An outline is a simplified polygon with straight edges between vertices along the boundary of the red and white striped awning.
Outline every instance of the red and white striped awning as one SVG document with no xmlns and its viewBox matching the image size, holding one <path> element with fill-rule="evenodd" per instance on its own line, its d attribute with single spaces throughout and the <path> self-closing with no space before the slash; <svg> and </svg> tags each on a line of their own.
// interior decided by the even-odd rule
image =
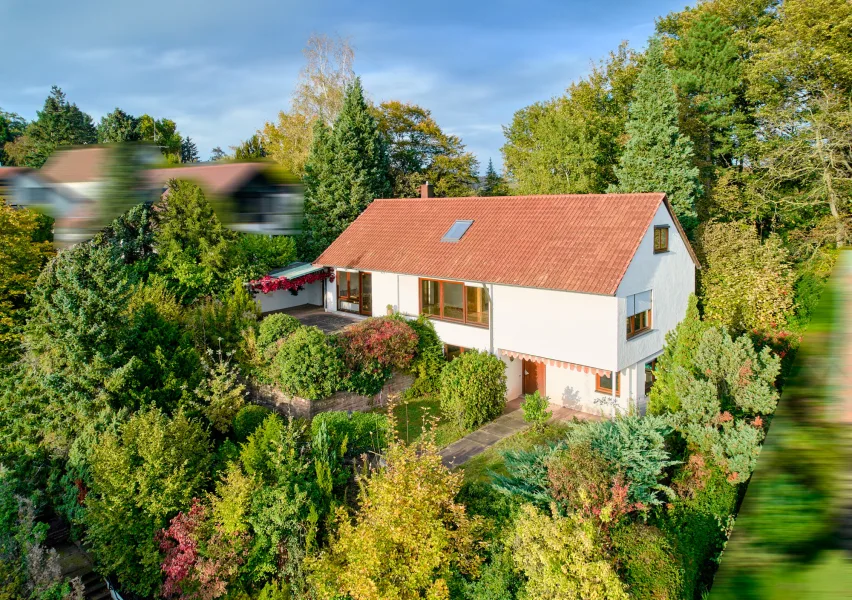
<svg viewBox="0 0 852 600">
<path fill-rule="evenodd" d="M 611 371 L 568 362 L 545 358 L 533 355 L 501 349 L 500 354 L 507 357 L 516 358 L 547 365 L 594 374 L 606 376 L 611 376 Z"/>
</svg>

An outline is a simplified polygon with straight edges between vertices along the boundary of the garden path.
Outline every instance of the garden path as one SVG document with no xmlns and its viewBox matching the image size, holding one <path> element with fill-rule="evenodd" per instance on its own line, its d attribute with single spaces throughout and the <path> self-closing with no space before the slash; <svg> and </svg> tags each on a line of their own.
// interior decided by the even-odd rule
<svg viewBox="0 0 852 600">
<path fill-rule="evenodd" d="M 507 402 L 503 415 L 461 439 L 449 445 L 440 452 L 444 465 L 451 469 L 459 466 L 481 453 L 498 442 L 528 428 L 530 423 L 524 422 L 523 411 L 519 410 L 523 398 L 519 398 Z M 598 420 L 602 417 L 578 411 L 565 407 L 551 404 L 549 409 L 553 411 L 551 422 L 571 420 L 575 417 L 582 420 Z"/>
</svg>

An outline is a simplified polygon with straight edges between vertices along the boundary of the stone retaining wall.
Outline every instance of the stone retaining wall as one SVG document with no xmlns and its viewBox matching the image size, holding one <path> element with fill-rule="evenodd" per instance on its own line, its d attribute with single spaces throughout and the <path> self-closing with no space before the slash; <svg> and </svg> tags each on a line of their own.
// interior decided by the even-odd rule
<svg viewBox="0 0 852 600">
<path fill-rule="evenodd" d="M 365 396 L 350 392 L 340 391 L 323 400 L 313 401 L 298 397 L 288 395 L 272 385 L 259 384 L 251 387 L 251 394 L 253 402 L 270 408 L 283 415 L 310 420 L 318 413 L 332 411 L 363 412 L 386 404 L 389 397 L 400 394 L 412 385 L 414 379 L 411 375 L 395 372 L 385 385 L 380 393 L 373 396 Z"/>
</svg>

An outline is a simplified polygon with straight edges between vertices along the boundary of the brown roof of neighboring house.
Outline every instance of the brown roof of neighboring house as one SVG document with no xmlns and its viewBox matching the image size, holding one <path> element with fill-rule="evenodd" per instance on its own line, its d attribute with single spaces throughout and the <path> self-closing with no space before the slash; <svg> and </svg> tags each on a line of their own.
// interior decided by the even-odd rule
<svg viewBox="0 0 852 600">
<path fill-rule="evenodd" d="M 27 173 L 33 170 L 27 167 L 0 166 L 0 181 L 7 181 L 19 175 Z"/>
<path fill-rule="evenodd" d="M 39 173 L 56 183 L 75 183 L 96 181 L 102 178 L 110 148 L 102 146 L 92 146 L 56 150 L 41 168 Z"/>
<path fill-rule="evenodd" d="M 609 194 L 403 199 L 375 200 L 314 262 L 320 265 L 441 278 L 610 295 L 615 293 L 661 202 L 667 207 L 696 265 L 697 260 L 663 193 L 640 194 Z M 472 224 L 459 242 L 441 242 L 442 238 L 457 220 L 473 220 Z"/>
<path fill-rule="evenodd" d="M 150 184 L 164 186 L 172 179 L 188 180 L 199 184 L 205 191 L 216 194 L 231 194 L 257 174 L 269 168 L 269 163 L 257 162 L 253 163 L 234 163 L 200 164 L 194 166 L 154 169 L 147 172 Z"/>
</svg>

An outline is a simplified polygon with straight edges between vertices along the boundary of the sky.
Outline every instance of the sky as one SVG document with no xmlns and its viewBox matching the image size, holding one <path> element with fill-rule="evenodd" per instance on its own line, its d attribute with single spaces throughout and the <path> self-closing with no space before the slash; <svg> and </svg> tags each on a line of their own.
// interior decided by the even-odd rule
<svg viewBox="0 0 852 600">
<path fill-rule="evenodd" d="M 52 85 L 57 83 L 74 103 L 97 120 L 117 107 L 137 116 L 146 113 L 175 120 L 181 134 L 195 140 L 204 161 L 216 145 L 227 151 L 288 108 L 303 60 L 302 49 L 311 33 L 345 36 L 355 48 L 355 68 L 371 101 L 409 101 L 427 108 L 446 133 L 458 134 L 484 167 L 491 158 L 499 170 L 504 127 L 522 107 L 562 94 L 568 85 L 589 72 L 592 61 L 598 61 L 625 39 L 635 48 L 643 48 L 653 31 L 655 18 L 685 7 L 685 0 L 574 0 L 476 1 L 450 0 L 378 2 L 373 0 L 293 2 L 289 0 L 146 0 L 140 3 L 123 0 L 0 0 L 0 19 L 6 52 L 0 63 L 0 108 L 33 119 Z"/>
</svg>

